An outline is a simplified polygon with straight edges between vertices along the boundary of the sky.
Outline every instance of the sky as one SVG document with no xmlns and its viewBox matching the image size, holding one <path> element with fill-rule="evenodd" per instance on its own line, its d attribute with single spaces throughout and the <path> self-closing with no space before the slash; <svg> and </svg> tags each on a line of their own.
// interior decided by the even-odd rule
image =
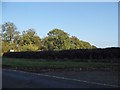
<svg viewBox="0 0 120 90">
<path fill-rule="evenodd" d="M 0 0 L 3 2 L 119 2 L 119 0 Z"/>
<path fill-rule="evenodd" d="M 100 48 L 113 47 L 117 47 L 118 45 L 118 3 L 116 2 L 2 2 L 2 23 L 8 22 L 8 21 L 12 22 L 16 25 L 18 29 L 17 30 L 21 32 L 25 30 L 27 30 L 31 28 L 35 29 L 36 33 L 42 38 L 44 38 L 50 30 L 54 29 L 55 28 L 61 29 L 68 33 L 71 36 L 75 36 L 79 38 L 81 40 L 89 42 L 91 44 L 96 46 Z"/>
</svg>

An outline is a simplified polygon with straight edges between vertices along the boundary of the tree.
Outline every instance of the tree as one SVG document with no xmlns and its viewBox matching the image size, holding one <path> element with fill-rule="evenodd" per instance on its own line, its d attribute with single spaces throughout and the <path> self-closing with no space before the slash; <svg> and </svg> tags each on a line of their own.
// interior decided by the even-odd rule
<svg viewBox="0 0 120 90">
<path fill-rule="evenodd" d="M 46 49 L 51 50 L 65 50 L 70 48 L 70 45 L 69 34 L 60 29 L 54 29 L 50 31 L 49 31 L 47 35 L 49 35 L 43 39 L 43 41 L 45 45 Z"/>
<path fill-rule="evenodd" d="M 2 34 L 3 40 L 8 41 L 12 41 L 12 38 L 13 40 L 16 32 L 16 28 L 17 29 L 14 23 L 10 22 L 6 22 L 6 23 L 2 25 Z"/>
<path fill-rule="evenodd" d="M 23 33 L 19 43 L 20 46 L 22 46 L 22 51 L 26 50 L 30 50 L 28 51 L 33 50 L 31 51 L 36 50 L 40 50 L 41 48 L 41 40 L 39 36 L 38 37 L 34 29 L 28 29 L 27 31 L 23 31 Z"/>
<path fill-rule="evenodd" d="M 82 45 L 80 41 L 77 37 L 73 36 L 71 38 L 70 36 L 70 41 L 71 41 L 70 45 L 71 45 L 70 49 L 78 49 L 82 48 Z"/>
<path fill-rule="evenodd" d="M 46 34 L 49 36 L 47 36 L 43 39 L 44 49 L 47 50 L 61 50 L 76 49 L 91 49 L 96 47 L 94 46 L 93 46 L 88 42 L 83 41 L 78 39 L 78 38 L 74 36 L 70 37 L 69 34 L 60 29 L 54 29 L 48 32 L 50 33 Z"/>
<path fill-rule="evenodd" d="M 6 46 L 3 46 L 3 52 L 6 52 L 7 50 L 5 49 L 5 47 L 8 48 L 9 50 L 14 48 L 14 45 L 16 47 L 18 41 L 18 39 L 20 32 L 16 31 L 17 29 L 14 23 L 11 22 L 6 22 L 5 24 L 2 25 L 2 32 L 1 32 L 2 40 L 3 42 L 1 43 Z M 6 45 L 6 43 L 10 45 Z M 5 50 L 4 49 L 5 49 Z"/>
<path fill-rule="evenodd" d="M 21 51 L 37 51 L 39 49 L 38 46 L 37 46 L 33 44 L 28 44 L 30 45 L 24 45 L 20 48 L 22 48 Z"/>
<path fill-rule="evenodd" d="M 70 37 L 68 33 L 67 34 L 64 30 L 58 29 L 56 28 L 48 32 L 46 37 L 42 39 L 38 36 L 34 29 L 29 29 L 25 31 L 22 32 L 22 36 L 18 30 L 17 32 L 17 29 L 14 23 L 10 22 L 6 22 L 6 23 L 0 26 L 0 30 L 2 27 L 2 29 L 0 33 L 0 39 L 2 39 L 2 46 L 3 52 L 6 52 L 10 50 L 10 49 L 14 49 L 16 51 L 29 51 L 46 50 L 60 50 L 77 49 L 88 49 L 95 48 L 97 47 L 92 45 L 88 42 L 87 42 L 80 40 L 76 37 L 74 36 Z"/>
<path fill-rule="evenodd" d="M 96 46 L 92 45 L 92 48 L 94 49 L 98 48 Z"/>
<path fill-rule="evenodd" d="M 92 49 L 92 45 L 88 42 L 85 41 L 81 41 L 83 48 L 81 49 Z"/>
<path fill-rule="evenodd" d="M 14 38 L 13 42 L 18 45 L 20 41 L 21 35 L 20 37 L 20 32 L 19 31 L 15 31 L 14 34 Z"/>
<path fill-rule="evenodd" d="M 8 52 L 10 48 L 9 46 L 10 44 L 8 42 L 4 41 L 2 41 L 2 53 Z"/>
</svg>

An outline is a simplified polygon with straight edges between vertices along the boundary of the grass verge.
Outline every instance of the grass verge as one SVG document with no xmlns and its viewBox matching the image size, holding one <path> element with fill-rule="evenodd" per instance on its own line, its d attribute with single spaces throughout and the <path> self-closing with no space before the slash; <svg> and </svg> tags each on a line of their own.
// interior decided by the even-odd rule
<svg viewBox="0 0 120 90">
<path fill-rule="evenodd" d="M 70 60 L 64 61 L 42 61 L 31 59 L 33 60 L 25 59 L 20 59 L 6 58 L 2 58 L 2 64 L 3 68 L 7 68 L 18 69 L 23 70 L 34 71 L 38 72 L 39 71 L 49 71 L 64 70 L 72 70 L 76 71 L 85 70 L 103 70 L 107 71 L 108 70 L 113 71 L 117 71 L 118 69 L 118 63 L 98 63 L 88 62 L 90 63 L 86 62 L 82 62 L 68 61 Z"/>
</svg>

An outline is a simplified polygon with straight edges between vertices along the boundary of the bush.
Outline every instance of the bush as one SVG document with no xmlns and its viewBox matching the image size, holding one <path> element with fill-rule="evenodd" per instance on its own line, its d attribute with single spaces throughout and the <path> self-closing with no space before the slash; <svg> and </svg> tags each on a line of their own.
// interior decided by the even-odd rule
<svg viewBox="0 0 120 90">
<path fill-rule="evenodd" d="M 22 58 L 41 59 L 53 60 L 56 59 L 64 60 L 66 59 L 71 60 L 69 59 L 74 60 L 76 59 L 77 61 L 79 58 L 79 61 L 88 62 L 120 62 L 116 59 L 120 58 L 120 56 L 118 52 L 120 51 L 120 48 L 108 48 L 106 49 L 86 49 L 70 50 L 54 51 L 42 51 L 34 52 L 36 51 L 18 52 L 11 52 L 5 53 L 4 52 L 3 57 L 18 58 Z"/>
</svg>

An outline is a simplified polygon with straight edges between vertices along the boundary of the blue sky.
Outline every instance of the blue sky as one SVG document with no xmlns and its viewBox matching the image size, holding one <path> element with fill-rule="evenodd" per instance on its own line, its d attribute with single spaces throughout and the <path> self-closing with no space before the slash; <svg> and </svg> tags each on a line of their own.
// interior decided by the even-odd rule
<svg viewBox="0 0 120 90">
<path fill-rule="evenodd" d="M 109 47 L 118 46 L 118 3 L 116 2 L 91 2 L 66 2 L 62 3 L 48 2 L 50 3 L 44 2 L 46 3 L 41 2 L 37 3 L 39 2 L 16 2 L 3 2 L 2 5 L 2 23 L 9 21 L 14 23 L 17 27 L 19 32 L 20 31 L 21 32 L 30 28 L 34 28 L 38 35 L 42 38 L 46 36 L 49 31 L 55 28 L 58 28 L 63 30 L 68 33 L 72 36 L 76 36 L 81 40 L 83 40 L 89 42 L 93 45 L 97 46 L 98 47 Z"/>
</svg>

